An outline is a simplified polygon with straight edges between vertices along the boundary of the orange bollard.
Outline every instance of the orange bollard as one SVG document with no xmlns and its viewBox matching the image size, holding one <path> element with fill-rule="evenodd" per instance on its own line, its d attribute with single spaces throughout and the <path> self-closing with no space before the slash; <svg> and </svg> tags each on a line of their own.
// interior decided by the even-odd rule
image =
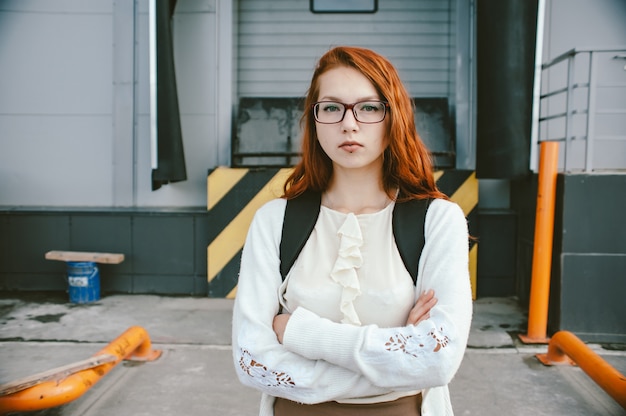
<svg viewBox="0 0 626 416">
<path fill-rule="evenodd" d="M 605 391 L 626 410 L 626 377 L 609 364 L 572 333 L 567 331 L 558 331 L 549 342 L 547 354 L 537 354 L 536 356 L 544 365 L 566 365 L 575 363 Z"/>
<path fill-rule="evenodd" d="M 519 336 L 523 343 L 546 343 L 550 340 L 546 337 L 547 330 L 548 310 L 549 300 L 553 237 L 554 229 L 554 215 L 556 184 L 558 169 L 558 142 L 542 142 L 540 149 L 540 158 L 535 228 L 529 311 L 527 334 Z"/>
<path fill-rule="evenodd" d="M 45 409 L 62 405 L 70 402 L 78 398 L 94 385 L 115 366 L 124 359 L 151 361 L 156 359 L 161 355 L 161 351 L 152 349 L 150 339 L 145 329 L 141 327 L 135 326 L 128 329 L 94 356 L 111 355 L 115 357 L 114 361 L 104 363 L 101 365 L 74 373 L 68 376 L 62 375 L 59 379 L 49 380 L 25 389 L 0 397 L 0 414 L 18 411 L 31 411 Z"/>
</svg>

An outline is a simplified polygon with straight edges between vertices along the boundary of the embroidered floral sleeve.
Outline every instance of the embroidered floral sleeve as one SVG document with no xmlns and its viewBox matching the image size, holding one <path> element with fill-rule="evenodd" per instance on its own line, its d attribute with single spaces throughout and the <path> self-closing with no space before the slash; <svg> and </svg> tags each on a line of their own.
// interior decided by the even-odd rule
<svg viewBox="0 0 626 416">
<path fill-rule="evenodd" d="M 295 383 L 289 374 L 281 371 L 272 370 L 253 359 L 250 352 L 244 349 L 240 350 L 239 365 L 242 371 L 252 378 L 259 380 L 263 384 L 269 387 L 295 387 Z"/>
<path fill-rule="evenodd" d="M 463 356 L 466 340 L 463 334 L 448 334 L 443 326 L 435 327 L 432 319 L 422 322 L 418 325 L 398 328 L 381 328 L 371 325 L 362 327 L 335 323 L 300 307 L 291 317 L 284 339 L 285 346 L 300 355 L 315 360 L 324 360 L 345 368 L 352 368 L 378 386 L 400 391 L 402 390 L 426 388 L 448 384 L 457 370 Z"/>
<path fill-rule="evenodd" d="M 400 351 L 410 355 L 416 358 L 425 351 L 438 352 L 441 348 L 445 348 L 448 344 L 449 340 L 447 336 L 443 334 L 443 329 L 437 330 L 432 330 L 427 333 L 424 340 L 424 336 L 406 335 L 400 332 L 395 335 L 390 337 L 388 342 L 385 344 L 387 351 Z"/>
<path fill-rule="evenodd" d="M 299 402 L 308 403 L 381 395 L 389 393 L 390 389 L 382 388 L 364 378 L 356 372 L 335 365 L 323 360 L 312 360 L 290 352 L 276 341 L 270 342 L 262 341 L 262 337 L 251 337 L 247 335 L 239 336 L 239 341 L 233 343 L 233 354 L 235 362 L 235 370 L 241 382 L 246 385 L 274 397 L 282 397 Z M 240 317 L 236 319 L 246 327 L 246 323 Z"/>
</svg>

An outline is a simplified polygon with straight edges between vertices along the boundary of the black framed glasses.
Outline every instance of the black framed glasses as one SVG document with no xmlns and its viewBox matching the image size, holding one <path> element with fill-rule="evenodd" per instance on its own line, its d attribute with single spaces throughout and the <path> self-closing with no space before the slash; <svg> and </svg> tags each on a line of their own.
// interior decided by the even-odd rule
<svg viewBox="0 0 626 416">
<path fill-rule="evenodd" d="M 350 104 L 333 101 L 321 101 L 313 104 L 312 107 L 315 120 L 320 123 L 325 124 L 333 124 L 341 122 L 344 118 L 347 110 L 352 110 L 354 116 L 357 121 L 361 123 L 370 124 L 378 123 L 383 121 L 386 115 L 387 109 L 389 105 L 386 101 L 368 100 Z"/>
</svg>

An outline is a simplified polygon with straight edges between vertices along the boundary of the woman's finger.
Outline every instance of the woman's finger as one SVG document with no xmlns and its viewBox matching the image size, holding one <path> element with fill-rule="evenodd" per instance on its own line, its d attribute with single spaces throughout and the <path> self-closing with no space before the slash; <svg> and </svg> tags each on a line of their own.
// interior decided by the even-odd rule
<svg viewBox="0 0 626 416">
<path fill-rule="evenodd" d="M 437 304 L 437 300 L 434 296 L 434 290 L 428 290 L 430 291 L 423 292 L 418 299 L 415 305 L 410 312 L 407 321 L 407 325 L 415 325 L 424 320 L 430 317 L 429 313 L 432 308 Z"/>
</svg>

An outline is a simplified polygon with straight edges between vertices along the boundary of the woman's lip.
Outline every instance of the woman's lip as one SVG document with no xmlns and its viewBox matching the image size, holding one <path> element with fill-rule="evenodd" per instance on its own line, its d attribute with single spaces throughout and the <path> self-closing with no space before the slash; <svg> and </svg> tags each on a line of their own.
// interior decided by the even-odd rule
<svg viewBox="0 0 626 416">
<path fill-rule="evenodd" d="M 339 147 L 359 147 L 363 146 L 361 144 L 357 142 L 349 141 L 350 142 L 345 142 L 341 143 Z"/>
<path fill-rule="evenodd" d="M 342 143 L 339 148 L 349 153 L 353 153 L 358 150 L 362 147 L 360 144 L 356 143 Z"/>
</svg>

